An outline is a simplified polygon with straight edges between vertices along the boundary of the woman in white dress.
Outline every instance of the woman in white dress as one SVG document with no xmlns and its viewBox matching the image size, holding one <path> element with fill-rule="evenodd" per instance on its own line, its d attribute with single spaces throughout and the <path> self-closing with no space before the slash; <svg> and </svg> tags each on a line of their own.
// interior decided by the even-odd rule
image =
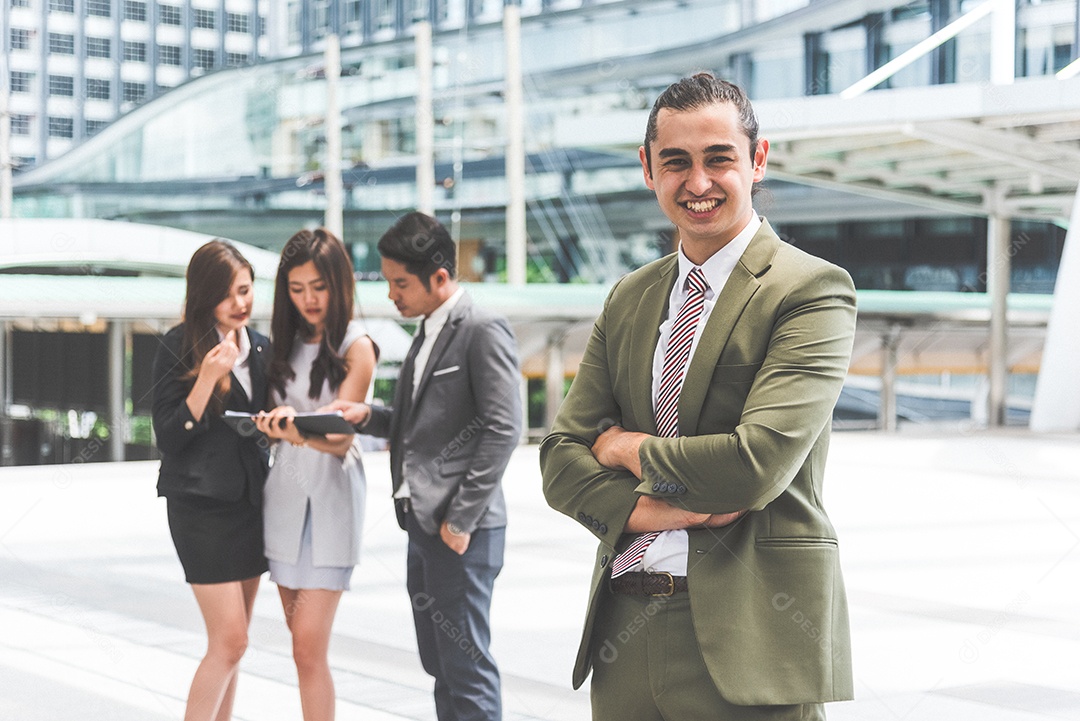
<svg viewBox="0 0 1080 721">
<path fill-rule="evenodd" d="M 297 412 L 313 411 L 337 399 L 357 401 L 367 399 L 379 351 L 359 321 L 353 319 L 355 287 L 351 262 L 342 243 L 330 232 L 321 228 L 297 233 L 284 246 L 277 276 L 271 329 L 275 353 L 268 374 L 272 403 L 278 407 L 258 418 L 258 428 L 278 441 L 264 494 L 265 550 L 272 580 L 278 587 L 293 643 L 304 721 L 321 721 L 334 718 L 335 696 L 328 660 L 331 628 L 342 591 L 347 590 L 354 565 L 358 563 L 366 486 L 357 435 L 304 436 L 289 419 Z"/>
</svg>

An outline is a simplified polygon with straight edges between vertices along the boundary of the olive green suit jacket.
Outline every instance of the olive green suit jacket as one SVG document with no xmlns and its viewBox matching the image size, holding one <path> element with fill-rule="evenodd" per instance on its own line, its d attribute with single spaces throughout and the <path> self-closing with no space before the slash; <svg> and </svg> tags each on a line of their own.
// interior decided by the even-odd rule
<svg viewBox="0 0 1080 721">
<path fill-rule="evenodd" d="M 822 505 L 822 487 L 832 412 L 846 374 L 853 342 L 856 308 L 854 287 L 846 271 L 783 243 L 764 221 L 717 298 L 687 371 L 679 402 L 680 438 L 657 438 L 652 402 L 652 365 L 659 330 L 678 271 L 677 256 L 667 256 L 624 277 L 612 289 L 588 343 L 578 373 L 540 452 L 545 494 L 550 506 L 577 520 L 599 539 L 587 616 L 573 677 L 575 689 L 583 683 L 596 659 L 608 661 L 617 655 L 620 638 L 597 638 L 593 630 L 608 594 L 607 581 L 623 528 L 639 495 L 650 495 L 699 513 L 751 512 L 726 528 L 689 530 L 688 572 L 691 613 L 702 655 L 720 694 L 731 703 L 746 705 L 797 704 L 849 699 L 853 696 L 848 613 L 835 532 Z M 642 479 L 600 466 L 589 450 L 598 435 L 613 423 L 654 436 L 641 444 Z"/>
</svg>

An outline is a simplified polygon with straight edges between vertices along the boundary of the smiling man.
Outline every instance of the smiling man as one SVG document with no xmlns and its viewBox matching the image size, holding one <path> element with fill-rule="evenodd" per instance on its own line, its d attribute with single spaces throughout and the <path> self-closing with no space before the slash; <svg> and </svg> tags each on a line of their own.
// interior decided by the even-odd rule
<svg viewBox="0 0 1080 721">
<path fill-rule="evenodd" d="M 856 294 L 847 272 L 785 244 L 752 207 L 753 186 L 764 178 L 769 147 L 747 98 L 738 87 L 703 73 L 672 84 L 654 103 L 640 155 L 645 181 L 678 232 L 679 250 L 624 277 L 610 292 L 568 395 L 540 452 L 545 494 L 552 507 L 579 521 L 599 539 L 586 623 L 572 681 L 578 688 L 591 670 L 594 720 L 708 719 L 726 721 L 824 719 L 823 702 L 852 698 L 848 616 L 835 533 L 822 505 L 822 483 L 832 411 L 846 375 L 854 334 Z"/>
</svg>

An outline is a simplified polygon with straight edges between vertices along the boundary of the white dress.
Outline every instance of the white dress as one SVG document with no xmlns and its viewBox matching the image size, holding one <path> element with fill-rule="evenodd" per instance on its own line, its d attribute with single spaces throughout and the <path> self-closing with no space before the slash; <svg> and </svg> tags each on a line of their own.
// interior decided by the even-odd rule
<svg viewBox="0 0 1080 721">
<path fill-rule="evenodd" d="M 366 490 L 359 437 L 356 436 L 344 459 L 306 447 L 296 447 L 286 442 L 277 444 L 264 493 L 265 550 L 272 581 L 287 588 L 347 590 L 353 567 L 358 563 Z M 336 393 L 326 380 L 318 398 L 309 398 L 310 370 L 318 352 L 319 345 L 296 342 L 289 362 L 296 376 L 286 383 L 284 398 L 272 391 L 274 405 L 290 405 L 299 412 L 313 411 L 335 400 Z M 351 344 L 367 334 L 361 321 L 351 321 L 338 353 L 344 356 Z"/>
</svg>

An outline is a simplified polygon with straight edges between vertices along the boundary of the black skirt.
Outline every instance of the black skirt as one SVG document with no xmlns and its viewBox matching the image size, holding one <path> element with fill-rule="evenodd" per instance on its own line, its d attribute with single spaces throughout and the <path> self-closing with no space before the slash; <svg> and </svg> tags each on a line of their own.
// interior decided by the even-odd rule
<svg viewBox="0 0 1080 721">
<path fill-rule="evenodd" d="M 231 502 L 198 496 L 171 496 L 167 498 L 168 519 L 171 535 L 188 583 L 195 584 L 211 584 L 243 580 L 256 577 L 268 570 L 264 549 L 262 507 L 254 505 L 245 493 L 239 502 Z"/>
</svg>

